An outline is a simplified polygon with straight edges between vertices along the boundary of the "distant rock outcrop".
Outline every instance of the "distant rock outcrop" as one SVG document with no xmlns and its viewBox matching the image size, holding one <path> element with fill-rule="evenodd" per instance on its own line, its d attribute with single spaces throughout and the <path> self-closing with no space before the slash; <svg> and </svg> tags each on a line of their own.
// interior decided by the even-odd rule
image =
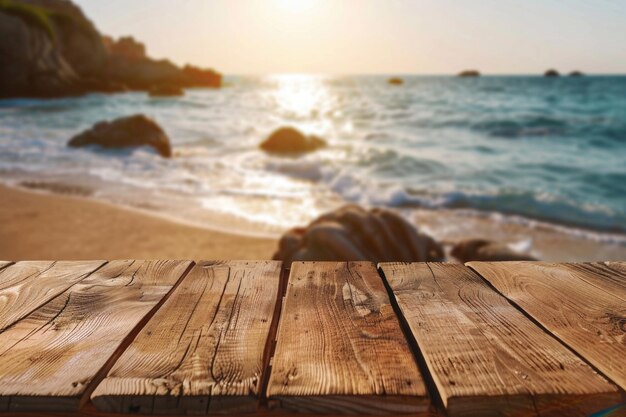
<svg viewBox="0 0 626 417">
<path fill-rule="evenodd" d="M 574 71 L 573 71 L 568 75 L 571 77 L 581 77 L 585 75 L 580 71 L 576 70 Z"/>
<path fill-rule="evenodd" d="M 67 0 L 9 0 L 5 0 L 4 4 L 12 4 L 28 8 L 49 22 L 51 34 L 54 46 L 63 58 L 81 78 L 86 79 L 100 77 L 102 68 L 106 63 L 109 56 L 102 41 L 102 37 L 94 25 L 87 17 L 78 6 Z M 32 22 L 25 14 L 21 16 L 27 22 Z"/>
<path fill-rule="evenodd" d="M 560 75 L 560 74 L 557 70 L 553 69 L 549 69 L 544 73 L 544 77 L 559 77 Z"/>
<path fill-rule="evenodd" d="M 80 76 L 64 57 L 61 48 L 57 47 L 57 41 L 53 35 L 55 28 L 54 20 L 51 15 L 41 13 L 42 8 L 33 5 L 10 2 L 0 3 L 0 56 L 2 60 L 0 67 L 0 97 L 10 97 L 23 95 L 28 96 L 49 97 L 59 95 L 75 95 L 81 93 Z M 28 16 L 40 16 L 40 20 L 31 20 Z"/>
<path fill-rule="evenodd" d="M 451 255 L 460 262 L 479 261 L 493 262 L 502 261 L 522 261 L 527 260 L 529 261 L 538 260 L 528 255 L 519 253 L 512 250 L 506 245 L 497 243 L 482 239 L 469 239 L 460 242 L 453 246 L 451 251 Z"/>
<path fill-rule="evenodd" d="M 457 75 L 460 77 L 478 77 L 481 75 L 479 71 L 475 70 L 464 70 Z"/>
<path fill-rule="evenodd" d="M 272 133 L 266 140 L 261 143 L 260 147 L 267 152 L 287 154 L 301 153 L 314 151 L 326 146 L 326 142 L 322 139 L 313 135 L 306 136 L 294 128 L 290 127 L 282 127 Z"/>
<path fill-rule="evenodd" d="M 214 70 L 208 69 L 204 69 L 191 65 L 186 65 L 182 70 L 187 83 L 187 86 L 192 87 L 196 86 L 203 87 L 219 88 L 222 83 L 222 75 Z"/>
<path fill-rule="evenodd" d="M 366 210 L 356 205 L 349 205 L 317 218 L 306 227 L 289 230 L 280 240 L 278 250 L 273 258 L 288 263 L 294 261 L 369 261 L 373 262 L 394 261 L 416 262 L 441 261 L 444 257 L 443 247 L 429 236 L 420 232 L 402 217 L 392 211 L 381 209 Z"/>
<path fill-rule="evenodd" d="M 108 36 L 103 36 L 103 42 L 110 54 L 129 59 L 134 59 L 138 60 L 147 58 L 145 45 L 137 41 L 131 36 L 120 37 L 118 41 Z"/>
<path fill-rule="evenodd" d="M 106 121 L 100 122 L 96 124 L 91 128 L 81 133 L 74 137 L 68 142 L 68 146 L 73 147 L 80 147 L 92 145 L 96 145 L 105 148 L 122 148 L 144 146 L 149 146 L 153 148 L 163 157 L 171 157 L 172 153 L 169 139 L 165 133 L 158 124 L 144 115 L 139 114 L 114 120 L 110 122 Z"/>
<path fill-rule="evenodd" d="M 393 85 L 402 85 L 404 82 L 404 80 L 400 78 L 396 77 L 393 77 L 388 79 L 388 84 Z"/>
<path fill-rule="evenodd" d="M 0 5 L 0 56 L 2 60 L 0 67 L 0 97 L 48 97 L 77 95 L 89 92 L 112 92 L 123 91 L 127 88 L 148 91 L 156 85 L 170 85 L 180 87 L 219 87 L 221 83 L 221 73 L 189 66 L 181 68 L 166 60 L 153 60 L 147 56 L 145 46 L 131 37 L 123 37 L 117 40 L 102 36 L 81 9 L 68 0 L 1 0 Z"/>
</svg>

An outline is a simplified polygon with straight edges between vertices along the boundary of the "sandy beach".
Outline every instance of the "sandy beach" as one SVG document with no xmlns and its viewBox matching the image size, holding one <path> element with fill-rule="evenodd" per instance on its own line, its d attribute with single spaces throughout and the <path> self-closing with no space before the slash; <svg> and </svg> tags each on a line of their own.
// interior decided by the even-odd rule
<svg viewBox="0 0 626 417">
<path fill-rule="evenodd" d="M 98 259 L 270 259 L 277 243 L 272 239 L 248 237 L 188 226 L 140 212 L 82 198 L 28 191 L 0 186 L 0 260 L 34 260 L 63 259 L 67 260 Z"/>
<path fill-rule="evenodd" d="M 32 189 L 0 186 L 0 260 L 62 259 L 66 260 L 97 259 L 271 259 L 277 247 L 277 238 L 267 238 L 231 233 L 184 224 L 143 210 L 133 209 L 81 196 L 78 189 L 68 186 L 47 187 Z M 531 254 L 541 260 L 559 262 L 618 260 L 626 258 L 626 248 L 623 244 L 598 241 L 562 231 L 549 225 L 531 226 L 500 221 L 486 216 L 465 215 L 447 210 L 421 210 L 413 212 L 412 221 L 426 232 L 437 231 L 433 234 L 439 242 L 456 242 L 469 238 L 483 238 L 507 244 L 516 250 L 528 250 L 519 246 L 532 246 Z"/>
</svg>

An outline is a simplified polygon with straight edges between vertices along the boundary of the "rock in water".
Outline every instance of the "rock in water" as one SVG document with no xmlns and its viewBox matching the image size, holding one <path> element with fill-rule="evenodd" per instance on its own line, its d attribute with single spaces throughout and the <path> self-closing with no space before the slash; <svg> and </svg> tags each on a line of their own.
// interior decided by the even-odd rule
<svg viewBox="0 0 626 417">
<path fill-rule="evenodd" d="M 481 75 L 479 71 L 475 70 L 465 70 L 458 74 L 459 77 L 478 77 Z"/>
<path fill-rule="evenodd" d="M 260 147 L 267 152 L 292 154 L 297 153 L 311 152 L 326 146 L 326 142 L 322 139 L 312 135 L 306 136 L 294 128 L 290 127 L 283 127 L 272 133 L 265 141 L 261 143 Z"/>
<path fill-rule="evenodd" d="M 388 83 L 391 85 L 401 85 L 404 83 L 403 79 L 395 77 L 388 79 Z"/>
<path fill-rule="evenodd" d="M 537 259 L 528 255 L 515 252 L 505 245 L 482 239 L 468 239 L 458 243 L 452 248 L 451 255 L 461 262 L 480 261 L 492 262 L 505 261 L 536 261 Z"/>
<path fill-rule="evenodd" d="M 174 85 L 158 85 L 150 88 L 149 95 L 152 97 L 166 97 L 183 96 L 184 92 L 182 88 Z"/>
<path fill-rule="evenodd" d="M 571 77 L 581 77 L 585 75 L 580 71 L 576 70 L 574 71 L 573 71 L 568 75 Z"/>
<path fill-rule="evenodd" d="M 273 258 L 289 263 L 293 261 L 363 261 L 380 262 L 399 261 L 410 262 L 441 261 L 444 257 L 443 247 L 429 236 L 418 231 L 414 226 L 392 211 L 381 209 L 366 210 L 356 205 L 349 205 L 324 215 L 315 220 L 306 227 L 291 229 L 279 240 L 279 248 Z"/>
<path fill-rule="evenodd" d="M 106 121 L 100 122 L 96 124 L 90 129 L 74 137 L 68 142 L 68 146 L 73 147 L 80 147 L 92 145 L 97 145 L 106 148 L 121 148 L 143 146 L 149 146 L 153 148 L 163 157 L 171 157 L 172 153 L 169 139 L 165 133 L 158 124 L 144 115 L 140 114 L 114 120 L 110 122 Z"/>
<path fill-rule="evenodd" d="M 559 77 L 560 75 L 560 74 L 557 70 L 553 69 L 549 69 L 544 73 L 544 77 Z"/>
</svg>

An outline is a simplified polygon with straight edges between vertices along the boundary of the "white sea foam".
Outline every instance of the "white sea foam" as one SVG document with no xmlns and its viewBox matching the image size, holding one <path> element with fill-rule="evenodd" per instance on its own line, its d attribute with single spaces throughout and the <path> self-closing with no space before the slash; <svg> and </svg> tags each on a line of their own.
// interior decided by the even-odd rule
<svg viewBox="0 0 626 417">
<path fill-rule="evenodd" d="M 212 211 L 246 220 L 248 229 L 273 233 L 306 221 L 344 202 L 412 210 L 455 210 L 535 228 L 550 227 L 557 231 L 600 242 L 623 244 L 626 230 L 626 173 L 622 165 L 626 148 L 626 96 L 615 93 L 626 88 L 626 78 L 587 78 L 584 87 L 577 87 L 574 80 L 547 86 L 541 79 L 511 78 L 484 78 L 472 84 L 449 78 L 408 77 L 403 88 L 388 88 L 384 77 L 231 78 L 230 87 L 219 90 L 190 90 L 183 99 L 151 100 L 144 94 L 97 95 L 59 100 L 0 100 L 0 169 L 3 178 L 51 178 L 82 182 L 92 178 L 102 198 L 137 206 L 142 203 L 188 220 L 206 221 L 203 213 Z M 65 147 L 67 139 L 96 122 L 141 112 L 155 118 L 172 139 L 175 157 L 167 161 L 148 148 L 108 152 L 98 148 L 72 149 Z M 257 145 L 277 127 L 289 125 L 322 136 L 330 142 L 327 150 L 294 158 L 283 158 L 261 152 Z M 578 100 L 576 109 L 547 100 L 550 96 Z"/>
</svg>

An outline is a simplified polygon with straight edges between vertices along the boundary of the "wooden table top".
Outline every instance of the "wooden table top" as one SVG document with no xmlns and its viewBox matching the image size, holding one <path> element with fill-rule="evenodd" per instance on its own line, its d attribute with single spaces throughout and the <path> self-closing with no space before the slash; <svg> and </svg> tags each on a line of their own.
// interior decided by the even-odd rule
<svg viewBox="0 0 626 417">
<path fill-rule="evenodd" d="M 125 414 L 172 415 L 220 414 L 261 416 L 310 415 L 511 416 L 626 416 L 626 262 L 571 264 L 524 262 L 449 264 L 432 263 L 296 262 L 287 268 L 277 261 L 116 260 L 112 261 L 0 261 L 0 415 L 63 416 L 101 416 Z"/>
</svg>

